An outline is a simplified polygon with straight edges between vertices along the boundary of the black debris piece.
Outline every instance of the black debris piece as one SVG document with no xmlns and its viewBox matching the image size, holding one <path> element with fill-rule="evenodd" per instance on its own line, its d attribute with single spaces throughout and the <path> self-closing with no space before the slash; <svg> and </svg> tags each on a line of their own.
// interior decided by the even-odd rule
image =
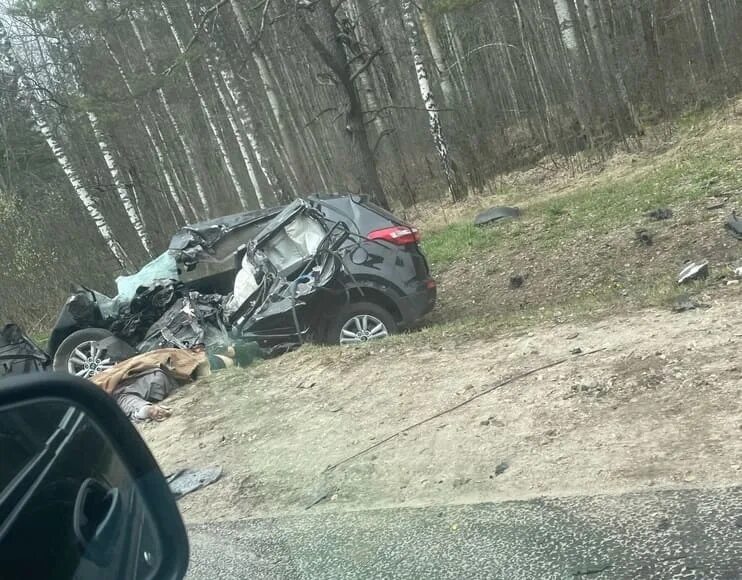
<svg viewBox="0 0 742 580">
<path fill-rule="evenodd" d="M 140 353 L 126 342 L 115 336 L 111 336 L 98 342 L 98 346 L 103 356 L 100 358 L 109 358 L 112 363 L 118 363 L 133 357 Z"/>
<path fill-rule="evenodd" d="M 134 298 L 129 302 L 121 306 L 110 326 L 110 331 L 117 336 L 135 343 L 142 340 L 146 335 L 149 328 L 166 312 L 182 293 L 182 284 L 169 280 L 157 280 L 148 285 L 137 288 Z"/>
<path fill-rule="evenodd" d="M 45 352 L 28 337 L 18 325 L 10 323 L 0 329 L 0 377 L 45 371 L 50 366 L 51 362 L 49 355 Z"/>
<path fill-rule="evenodd" d="M 222 468 L 219 466 L 213 466 L 199 469 L 194 469 L 188 468 L 180 470 L 170 475 L 166 478 L 172 493 L 178 499 L 190 493 L 215 482 L 222 476 Z"/>
<path fill-rule="evenodd" d="M 524 283 L 524 276 L 520 275 L 514 275 L 510 277 L 509 281 L 509 285 L 511 289 L 517 289 L 522 287 Z"/>
<path fill-rule="evenodd" d="M 579 347 L 574 347 L 576 348 L 571 349 L 570 353 L 573 355 L 578 355 L 582 354 L 583 350 Z"/>
<path fill-rule="evenodd" d="M 641 229 L 636 230 L 636 238 L 639 243 L 644 246 L 651 246 L 653 243 L 653 234 L 644 228 L 639 228 Z"/>
<path fill-rule="evenodd" d="M 686 265 L 681 271 L 678 277 L 678 284 L 683 284 L 690 281 L 704 279 L 708 277 L 709 273 L 709 265 L 707 261 L 705 262 L 692 262 Z"/>
<path fill-rule="evenodd" d="M 686 294 L 683 294 L 675 299 L 672 304 L 672 312 L 680 313 L 701 308 L 709 308 L 709 305 L 703 304 Z"/>
<path fill-rule="evenodd" d="M 501 461 L 495 468 L 495 475 L 498 476 L 504 473 L 509 467 L 509 463 L 506 461 Z"/>
<path fill-rule="evenodd" d="M 648 218 L 654 221 L 658 221 L 667 220 L 672 218 L 673 214 L 672 210 L 668 208 L 658 208 L 651 211 L 646 214 Z"/>
<path fill-rule="evenodd" d="M 736 217 L 736 212 L 733 212 L 731 216 L 729 216 L 725 225 L 726 229 L 730 231 L 730 233 L 738 239 L 742 240 L 742 220 Z"/>
<path fill-rule="evenodd" d="M 474 221 L 474 225 L 481 226 L 509 219 L 520 217 L 521 213 L 520 209 L 516 207 L 495 206 L 477 215 Z"/>
</svg>

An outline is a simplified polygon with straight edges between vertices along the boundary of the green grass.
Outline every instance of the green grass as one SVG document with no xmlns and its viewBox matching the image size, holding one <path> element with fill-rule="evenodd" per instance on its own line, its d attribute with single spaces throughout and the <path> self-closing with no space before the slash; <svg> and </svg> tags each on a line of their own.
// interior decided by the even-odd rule
<svg viewBox="0 0 742 580">
<path fill-rule="evenodd" d="M 579 233 L 591 232 L 599 234 L 633 222 L 647 212 L 658 207 L 672 207 L 682 203 L 742 189 L 742 168 L 739 159 L 741 149 L 731 133 L 728 139 L 704 140 L 674 155 L 668 155 L 655 160 L 645 161 L 627 176 L 614 180 L 611 174 L 599 177 L 596 184 L 579 186 L 556 199 L 547 199 L 531 203 L 520 220 L 478 228 L 467 222 L 456 223 L 427 235 L 424 241 L 424 249 L 435 268 L 440 269 L 463 257 L 467 257 L 481 249 L 519 243 L 519 237 L 526 233 L 537 238 L 542 248 L 547 248 L 553 243 L 570 239 Z M 537 228 L 528 228 L 528 223 L 539 223 Z"/>
</svg>

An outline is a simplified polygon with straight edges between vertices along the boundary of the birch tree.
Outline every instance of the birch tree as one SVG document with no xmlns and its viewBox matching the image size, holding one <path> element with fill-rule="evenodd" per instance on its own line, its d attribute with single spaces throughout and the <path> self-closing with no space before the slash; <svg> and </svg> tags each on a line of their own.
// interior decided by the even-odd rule
<svg viewBox="0 0 742 580">
<path fill-rule="evenodd" d="M 206 120 L 219 151 L 238 198 L 243 208 L 247 208 L 247 202 L 246 195 L 239 180 L 224 141 L 218 128 L 215 120 L 202 91 L 199 87 L 194 74 L 192 66 L 185 52 L 185 47 L 180 35 L 176 29 L 174 20 L 171 12 L 166 3 L 162 1 L 161 6 L 169 27 L 180 53 L 183 57 L 186 71 L 192 88 L 197 97 L 202 113 Z"/>
<path fill-rule="evenodd" d="M 434 20 L 432 16 L 429 12 L 429 0 L 425 3 L 419 12 L 421 26 L 429 46 L 434 65 L 438 73 L 443 103 L 444 107 L 451 107 L 455 102 L 453 87 L 451 83 L 449 71 L 444 58 L 444 54 Z"/>
<path fill-rule="evenodd" d="M 162 88 L 158 86 L 156 93 L 171 125 L 185 154 L 189 169 L 195 185 L 196 191 L 202 206 L 204 214 L 208 217 L 211 213 L 210 204 L 203 187 L 192 149 L 182 130 L 175 116 Z M 133 17 L 129 14 L 129 21 L 133 31 L 141 50 L 148 70 L 153 77 L 158 77 L 138 25 Z"/>
<path fill-rule="evenodd" d="M 373 151 L 369 144 L 362 101 L 355 83 L 358 76 L 370 66 L 377 54 L 367 56 L 359 67 L 352 69 L 342 43 L 340 27 L 336 19 L 336 10 L 329 0 L 318 0 L 307 7 L 302 4 L 297 4 L 296 23 L 309 44 L 323 63 L 332 72 L 347 101 L 347 108 L 345 112 L 345 134 L 350 142 L 351 150 L 355 150 L 354 161 L 355 169 L 361 188 L 383 207 L 389 207 L 389 202 L 380 179 Z"/>
<path fill-rule="evenodd" d="M 139 119 L 158 160 L 159 168 L 165 178 L 170 198 L 178 210 L 181 224 L 187 222 L 187 211 L 181 199 L 175 181 L 177 174 L 173 174 L 168 168 L 166 157 L 148 122 L 143 109 L 135 95 L 134 91 L 128 76 L 108 39 L 104 35 L 102 39 L 122 81 L 133 104 L 137 113 Z"/>
<path fill-rule="evenodd" d="M 0 53 L 5 64 L 12 72 L 14 78 L 18 84 L 19 96 L 27 106 L 37 128 L 68 180 L 87 213 L 93 221 L 100 235 L 121 267 L 130 270 L 132 263 L 124 250 L 117 241 L 105 218 L 99 209 L 95 200 L 87 190 L 78 174 L 61 145 L 55 136 L 51 126 L 44 116 L 34 85 L 22 70 L 12 51 L 12 47 L 4 24 L 0 20 Z"/>
<path fill-rule="evenodd" d="M 275 84 L 275 79 L 267 60 L 260 46 L 260 39 L 253 36 L 248 21 L 238 0 L 228 0 L 235 16 L 237 23 L 246 43 L 251 51 L 254 60 L 274 118 L 277 124 L 280 137 L 283 145 L 286 149 L 289 156 L 289 160 L 301 164 L 302 158 L 296 146 L 296 136 L 291 134 L 283 107 L 280 102 Z M 269 0 L 265 4 L 266 17 L 271 5 Z"/>
<path fill-rule="evenodd" d="M 421 98 L 428 115 L 430 131 L 432 135 L 435 149 L 440 159 L 444 174 L 447 181 L 449 192 L 454 202 L 462 199 L 466 194 L 449 153 L 447 143 L 444 137 L 437 105 L 431 89 L 426 67 L 419 45 L 419 35 L 412 11 L 412 4 L 410 0 L 403 0 L 402 5 L 404 23 L 408 34 L 409 44 L 415 68 L 416 76 Z"/>
<path fill-rule="evenodd" d="M 121 201 L 128 218 L 147 254 L 152 256 L 152 245 L 148 233 L 123 181 L 121 175 L 121 171 L 101 127 L 100 123 L 96 114 L 89 110 L 86 113 L 100 150 L 112 179 L 118 195 Z"/>
</svg>

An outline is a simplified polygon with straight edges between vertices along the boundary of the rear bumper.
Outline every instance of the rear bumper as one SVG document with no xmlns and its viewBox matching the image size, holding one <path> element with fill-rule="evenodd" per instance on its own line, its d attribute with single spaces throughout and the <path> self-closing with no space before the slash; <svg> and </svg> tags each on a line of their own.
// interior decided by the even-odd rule
<svg viewBox="0 0 742 580">
<path fill-rule="evenodd" d="M 428 279 L 420 284 L 420 288 L 416 291 L 406 295 L 399 299 L 397 304 L 399 308 L 401 316 L 400 326 L 404 328 L 410 326 L 428 313 L 434 308 L 437 297 L 437 285 L 433 279 Z"/>
</svg>

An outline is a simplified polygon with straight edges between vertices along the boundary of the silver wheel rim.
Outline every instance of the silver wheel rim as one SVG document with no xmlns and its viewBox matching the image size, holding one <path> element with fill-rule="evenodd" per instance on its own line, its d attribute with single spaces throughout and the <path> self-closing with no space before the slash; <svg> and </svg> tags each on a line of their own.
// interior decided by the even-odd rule
<svg viewBox="0 0 742 580">
<path fill-rule="evenodd" d="M 389 334 L 387 329 L 384 323 L 376 317 L 371 315 L 356 315 L 348 320 L 343 326 L 340 333 L 340 345 L 352 345 L 363 344 L 375 340 L 386 338 Z"/>
<path fill-rule="evenodd" d="M 67 369 L 69 373 L 82 378 L 89 378 L 97 374 L 114 366 L 109 357 L 101 358 L 103 353 L 100 349 L 96 341 L 85 341 L 77 346 L 73 351 L 68 358 Z"/>
</svg>

